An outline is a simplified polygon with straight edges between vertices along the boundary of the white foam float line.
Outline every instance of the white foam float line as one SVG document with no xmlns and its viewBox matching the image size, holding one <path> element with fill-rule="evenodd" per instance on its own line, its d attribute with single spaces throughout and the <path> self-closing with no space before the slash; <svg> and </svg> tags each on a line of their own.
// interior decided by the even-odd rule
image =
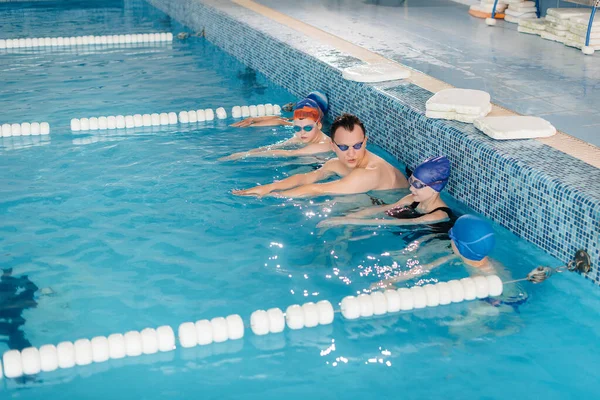
<svg viewBox="0 0 600 400">
<path fill-rule="evenodd" d="M 499 277 L 495 275 L 489 276 L 480 276 L 438 283 L 434 285 L 415 286 L 411 288 L 402 288 L 395 290 L 389 289 L 384 292 L 374 292 L 370 294 L 362 294 L 357 297 L 353 296 L 346 296 L 341 303 L 341 313 L 345 319 L 352 320 L 401 311 L 406 311 L 449 304 L 501 295 L 503 290 L 503 284 Z"/>
<path fill-rule="evenodd" d="M 170 351 L 176 348 L 175 334 L 170 326 L 162 326 L 156 329 L 148 328 L 141 331 L 130 331 L 124 334 L 113 334 L 107 338 L 99 336 L 91 340 L 83 339 L 73 342 L 62 342 L 55 347 L 51 345 L 41 346 L 39 350 L 32 347 L 20 351 L 11 350 L 4 353 L 0 370 L 1 377 L 2 366 L 6 378 L 17 378 L 23 375 L 33 375 L 42 371 L 49 372 L 59 368 L 66 369 L 77 365 L 82 366 L 109 360 Z M 345 297 L 341 302 L 341 312 L 344 318 L 350 320 L 397 312 L 449 304 L 501 295 L 503 291 L 503 283 L 497 275 L 469 278 L 394 290 Z M 324 300 L 317 303 L 309 302 L 302 305 L 295 304 L 288 307 L 285 314 L 278 308 L 254 311 L 250 318 L 250 327 L 254 334 L 258 336 L 282 332 L 286 326 L 294 330 L 332 324 L 335 312 L 330 301 Z M 187 348 L 240 339 L 244 337 L 244 322 L 238 314 L 183 323 L 178 328 L 179 343 L 182 347 Z"/>
<path fill-rule="evenodd" d="M 168 125 L 174 125 L 180 123 L 193 123 L 198 122 L 211 121 L 215 119 L 215 112 L 211 109 L 200 109 L 198 110 L 182 111 L 178 113 L 173 112 L 163 113 L 125 115 L 92 117 L 88 118 L 75 118 L 71 119 L 70 124 L 71 130 L 75 132 L 82 131 L 88 131 L 122 129 L 129 129 L 141 127 L 146 127 Z M 222 119 L 227 118 L 227 114 L 224 108 L 221 107 L 217 109 L 217 118 Z"/>
<path fill-rule="evenodd" d="M 231 111 L 231 116 L 236 119 L 243 118 L 251 117 L 268 116 L 272 116 L 281 115 L 281 107 L 275 104 L 275 105 L 269 103 L 265 104 L 246 106 L 234 106 Z"/>
<path fill-rule="evenodd" d="M 31 38 L 9 39 L 0 39 L 0 49 L 23 48 L 52 47 L 81 46 L 98 45 L 121 44 L 153 43 L 160 42 L 173 42 L 173 33 L 158 33 L 132 34 L 94 36 L 58 37 Z"/>
<path fill-rule="evenodd" d="M 45 122 L 26 122 L 22 123 L 15 123 L 11 124 L 5 123 L 0 126 L 0 136 L 4 137 L 19 136 L 27 136 L 48 135 L 50 132 L 50 127 L 49 123 Z"/>
<path fill-rule="evenodd" d="M 60 343 L 56 346 L 52 345 L 44 345 L 39 348 L 31 347 L 21 350 L 10 350 L 4 353 L 0 367 L 0 377 L 17 378 L 23 375 L 34 375 L 42 372 L 49 372 L 59 369 L 67 369 L 76 366 L 84 366 L 94 363 L 101 363 L 113 359 L 119 359 L 127 356 L 132 357 L 160 352 L 169 352 L 176 348 L 175 334 L 170 326 L 162 326 L 157 328 L 147 328 L 141 331 L 130 331 L 124 334 L 114 334 L 107 337 L 100 336 L 90 339 L 80 339 L 73 342 L 66 341 Z"/>
</svg>

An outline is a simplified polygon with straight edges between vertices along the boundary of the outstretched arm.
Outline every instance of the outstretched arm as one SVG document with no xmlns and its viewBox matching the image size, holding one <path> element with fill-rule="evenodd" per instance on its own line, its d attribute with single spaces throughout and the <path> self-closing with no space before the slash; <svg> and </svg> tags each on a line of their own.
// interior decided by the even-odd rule
<svg viewBox="0 0 600 400">
<path fill-rule="evenodd" d="M 281 192 L 278 195 L 291 198 L 315 196 L 329 194 L 345 194 L 364 193 L 372 190 L 376 188 L 379 182 L 378 181 L 379 176 L 376 172 L 362 169 L 358 170 L 356 169 L 343 178 L 337 181 L 319 184 L 315 183 L 305 184 L 294 189 Z"/>
<path fill-rule="evenodd" d="M 372 207 L 369 207 L 354 213 L 348 214 L 347 217 L 352 218 L 363 218 L 385 212 L 392 209 L 408 205 L 414 203 L 414 198 L 412 194 L 409 194 L 401 199 L 395 203 L 390 205 L 384 205 Z"/>
<path fill-rule="evenodd" d="M 282 142 L 249 150 L 241 152 L 234 153 L 228 156 L 223 157 L 218 160 L 221 161 L 226 161 L 237 160 L 246 157 L 258 157 L 281 156 L 285 155 L 292 156 L 286 152 L 296 151 L 294 150 L 279 150 L 283 147 L 294 145 L 299 143 L 299 141 L 295 136 Z"/>
<path fill-rule="evenodd" d="M 394 204 L 369 207 L 342 217 L 333 217 L 323 220 L 318 223 L 317 227 L 330 227 L 342 225 L 382 225 L 391 220 L 377 219 L 366 219 L 362 220 L 362 218 L 368 217 L 373 215 L 382 214 L 387 211 L 405 205 L 411 204 L 414 200 L 412 195 L 407 195 Z M 380 223 L 374 223 L 374 221 L 380 221 Z M 361 222 L 366 221 L 368 222 Z"/>
<path fill-rule="evenodd" d="M 274 191 L 290 189 L 302 185 L 307 185 L 327 178 L 335 173 L 335 172 L 328 168 L 328 161 L 321 169 L 307 173 L 294 175 L 285 179 L 268 184 L 244 190 L 239 190 L 233 191 L 233 194 L 245 196 L 249 195 L 262 196 L 266 195 Z"/>
<path fill-rule="evenodd" d="M 437 211 L 432 214 L 427 214 L 421 217 L 409 219 L 385 218 L 374 218 L 370 219 L 346 217 L 331 218 L 320 222 L 317 226 L 357 225 L 364 226 L 397 226 L 410 225 L 427 224 L 439 222 L 446 220 L 449 217 L 442 211 Z"/>
<path fill-rule="evenodd" d="M 414 279 L 415 278 L 429 273 L 433 269 L 438 267 L 457 257 L 455 254 L 452 254 L 447 256 L 440 258 L 430 263 L 425 264 L 418 268 L 414 268 L 410 270 L 397 275 L 391 278 L 372 284 L 370 288 L 372 290 L 381 289 L 385 289 L 391 287 L 396 283 Z"/>
<path fill-rule="evenodd" d="M 264 116 L 260 117 L 251 117 L 235 123 L 229 126 L 236 127 L 246 127 L 269 126 L 292 125 L 289 119 L 277 116 Z"/>
<path fill-rule="evenodd" d="M 321 146 L 315 145 L 308 145 L 298 149 L 288 150 L 281 149 L 265 148 L 261 151 L 251 151 L 244 153 L 236 153 L 229 156 L 221 159 L 222 160 L 231 160 L 246 157 L 246 158 L 251 157 L 255 158 L 260 157 L 296 157 L 308 155 L 319 154 L 326 153 Z"/>
</svg>

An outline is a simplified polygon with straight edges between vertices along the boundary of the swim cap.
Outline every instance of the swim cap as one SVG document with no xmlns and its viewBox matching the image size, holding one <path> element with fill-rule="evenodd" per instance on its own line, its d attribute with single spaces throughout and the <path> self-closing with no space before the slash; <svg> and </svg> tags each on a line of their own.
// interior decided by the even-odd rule
<svg viewBox="0 0 600 400">
<path fill-rule="evenodd" d="M 413 176 L 436 191 L 440 193 L 447 184 L 450 174 L 450 162 L 446 157 L 442 156 L 430 157 L 417 166 L 413 172 Z"/>
<path fill-rule="evenodd" d="M 328 99 L 326 95 L 322 92 L 320 91 L 312 91 L 305 97 L 312 100 L 316 102 L 320 109 L 323 115 L 327 114 L 329 108 L 328 103 Z"/>
<path fill-rule="evenodd" d="M 472 215 L 463 215 L 458 219 L 450 230 L 449 235 L 461 255 L 468 260 L 479 261 L 488 255 L 492 250 L 495 244 L 495 235 L 489 222 L 479 217 Z"/>
<path fill-rule="evenodd" d="M 298 119 L 311 118 L 316 122 L 320 120 L 322 116 L 322 112 L 318 105 L 315 101 L 311 99 L 306 98 L 296 103 L 294 111 L 294 119 Z"/>
</svg>

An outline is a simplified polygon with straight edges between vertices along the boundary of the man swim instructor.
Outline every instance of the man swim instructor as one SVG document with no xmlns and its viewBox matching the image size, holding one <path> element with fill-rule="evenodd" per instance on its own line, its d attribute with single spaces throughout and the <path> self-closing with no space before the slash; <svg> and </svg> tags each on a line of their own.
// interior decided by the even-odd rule
<svg viewBox="0 0 600 400">
<path fill-rule="evenodd" d="M 404 175 L 397 169 L 378 156 L 366 150 L 367 137 L 364 125 L 356 116 L 349 114 L 343 114 L 334 121 L 331 127 L 331 147 L 338 157 L 328 161 L 319 169 L 310 173 L 294 175 L 283 180 L 243 190 L 233 190 L 234 194 L 239 195 L 295 197 L 305 197 L 332 194 L 348 194 L 363 193 L 376 190 L 386 190 L 404 188 L 408 188 L 408 182 Z M 340 180 L 324 183 L 315 183 L 326 179 L 334 175 L 341 176 Z"/>
</svg>

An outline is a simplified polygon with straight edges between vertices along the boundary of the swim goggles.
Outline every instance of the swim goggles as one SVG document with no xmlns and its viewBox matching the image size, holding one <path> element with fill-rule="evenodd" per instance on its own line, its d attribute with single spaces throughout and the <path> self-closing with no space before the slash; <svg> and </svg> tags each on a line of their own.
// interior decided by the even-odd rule
<svg viewBox="0 0 600 400">
<path fill-rule="evenodd" d="M 412 186 L 416 189 L 422 189 L 429 186 L 435 184 L 442 183 L 445 182 L 441 180 L 439 181 L 431 182 L 430 184 L 426 184 L 416 179 L 411 175 L 408 180 L 409 184 Z"/>
<path fill-rule="evenodd" d="M 339 149 L 344 152 L 348 150 L 350 147 L 350 146 L 346 145 L 339 144 L 335 142 L 334 142 Z M 354 149 L 356 150 L 360 150 L 362 147 L 364 143 L 364 138 L 363 141 L 362 141 L 351 146 Z"/>
<path fill-rule="evenodd" d="M 315 125 L 314 124 L 312 125 L 308 125 L 304 126 L 294 125 L 293 130 L 297 133 L 301 132 L 303 130 L 306 132 L 310 132 L 314 129 Z"/>
<path fill-rule="evenodd" d="M 305 107 L 299 109 L 295 109 L 293 118 L 296 119 L 311 119 L 317 123 L 320 119 L 320 111 L 316 109 L 309 107 L 305 106 Z"/>
</svg>

